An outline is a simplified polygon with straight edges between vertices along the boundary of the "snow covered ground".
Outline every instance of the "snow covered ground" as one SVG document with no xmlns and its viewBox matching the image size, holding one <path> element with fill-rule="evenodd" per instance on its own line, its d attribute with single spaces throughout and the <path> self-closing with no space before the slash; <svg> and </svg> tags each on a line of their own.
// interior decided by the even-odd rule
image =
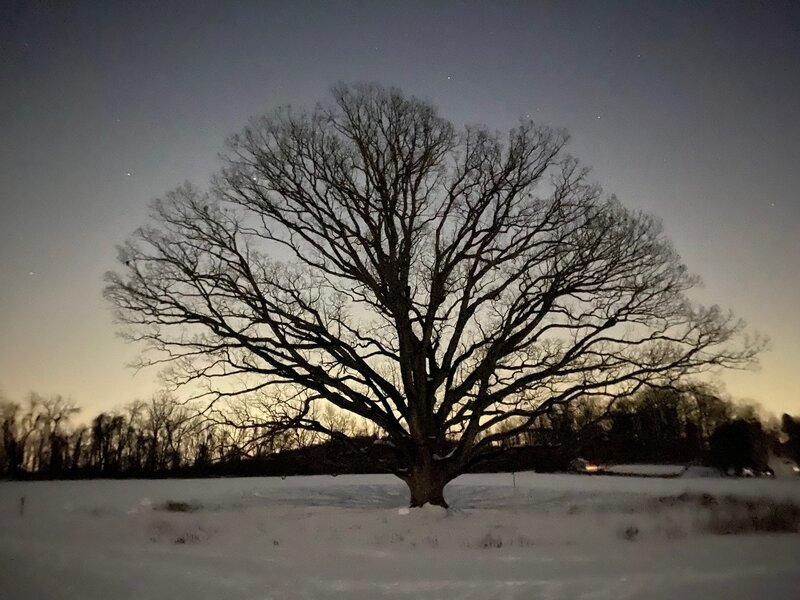
<svg viewBox="0 0 800 600">
<path fill-rule="evenodd" d="M 783 480 L 688 478 L 659 479 L 518 473 L 463 476 L 446 488 L 451 511 L 427 507 L 406 513 L 407 493 L 402 483 L 390 476 L 301 477 L 282 479 L 246 479 L 0 483 L 0 597 L 4 600 L 62 599 L 89 600 L 126 599 L 331 599 L 335 598 L 550 599 L 793 599 L 800 597 L 800 534 L 739 531 L 743 511 L 765 509 L 769 502 L 736 502 L 729 497 L 800 502 L 800 479 Z M 714 534 L 730 522 L 738 534 Z"/>
<path fill-rule="evenodd" d="M 644 465 L 638 464 L 626 465 L 619 465 L 603 466 L 603 472 L 621 475 L 645 476 L 658 477 L 676 477 L 685 473 L 688 468 L 684 465 Z"/>
</svg>

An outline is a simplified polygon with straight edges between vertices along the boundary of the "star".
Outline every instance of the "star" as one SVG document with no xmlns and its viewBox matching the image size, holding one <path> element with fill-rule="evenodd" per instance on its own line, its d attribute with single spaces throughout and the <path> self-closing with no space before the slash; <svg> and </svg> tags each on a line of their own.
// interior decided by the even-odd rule
<svg viewBox="0 0 800 600">
<path fill-rule="evenodd" d="M 451 76 L 447 76 L 447 80 L 451 80 L 452 78 Z"/>
<path fill-rule="evenodd" d="M 126 174 L 129 178 L 131 176 L 131 172 L 127 172 Z"/>
</svg>

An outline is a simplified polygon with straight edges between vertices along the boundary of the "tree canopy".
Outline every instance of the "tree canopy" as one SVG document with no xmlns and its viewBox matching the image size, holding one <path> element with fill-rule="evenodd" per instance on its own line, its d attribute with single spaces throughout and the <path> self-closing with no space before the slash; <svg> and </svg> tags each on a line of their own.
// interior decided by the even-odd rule
<svg viewBox="0 0 800 600">
<path fill-rule="evenodd" d="M 484 127 L 457 128 L 426 102 L 377 85 L 336 86 L 331 101 L 307 112 L 285 108 L 254 120 L 230 141 L 224 164 L 206 191 L 185 184 L 154 203 L 151 222 L 119 249 L 120 271 L 108 274 L 105 293 L 131 338 L 150 345 L 149 363 L 170 362 L 175 384 L 205 383 L 210 404 L 243 395 L 256 401 L 261 412 L 245 414 L 253 425 L 314 430 L 334 435 L 317 416 L 323 403 L 359 416 L 377 426 L 396 456 L 387 467 L 410 484 L 412 504 L 444 503 L 443 485 L 551 410 L 582 397 L 609 400 L 633 393 L 644 384 L 664 385 L 715 366 L 742 367 L 751 363 L 761 345 L 745 337 L 743 322 L 716 306 L 702 307 L 687 297 L 699 280 L 689 273 L 655 217 L 628 209 L 589 180 L 588 171 L 566 152 L 567 134 L 526 120 L 503 136 Z"/>
</svg>

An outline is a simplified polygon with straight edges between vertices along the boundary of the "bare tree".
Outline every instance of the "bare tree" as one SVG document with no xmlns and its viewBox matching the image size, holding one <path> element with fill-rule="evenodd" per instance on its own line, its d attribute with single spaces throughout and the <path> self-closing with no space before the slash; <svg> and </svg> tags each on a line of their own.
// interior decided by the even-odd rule
<svg viewBox="0 0 800 600">
<path fill-rule="evenodd" d="M 20 475 L 23 471 L 34 472 L 45 471 L 51 474 L 60 472 L 67 462 L 68 444 L 66 427 L 70 418 L 79 411 L 75 403 L 59 395 L 47 398 L 35 393 L 30 393 L 24 406 L 6 401 L 0 400 L 0 422 L 3 449 L 0 455 L 0 472 L 6 470 L 13 475 Z"/>
<path fill-rule="evenodd" d="M 24 460 L 24 451 L 25 439 L 21 439 L 18 422 L 20 406 L 4 399 L 0 399 L 0 427 L 2 431 L 2 452 L 0 452 L 0 473 L 11 475 L 17 475 L 22 471 Z"/>
<path fill-rule="evenodd" d="M 65 430 L 69 420 L 73 416 L 81 411 L 73 401 L 58 395 L 48 398 L 38 398 L 40 414 L 39 419 L 39 434 L 40 438 L 37 461 L 39 469 L 45 468 L 49 473 L 54 474 L 61 472 L 68 461 L 67 453 L 69 449 L 68 436 Z"/>
<path fill-rule="evenodd" d="M 105 293 L 133 338 L 150 344 L 147 364 L 170 362 L 175 384 L 206 382 L 211 403 L 237 395 L 268 392 L 274 397 L 261 426 L 308 429 L 335 436 L 313 407 L 327 403 L 374 423 L 396 455 L 389 468 L 409 485 L 412 505 L 445 504 L 443 490 L 446 483 L 493 452 L 551 408 L 581 398 L 611 399 L 630 394 L 646 382 L 671 380 L 715 366 L 746 366 L 760 347 L 743 338 L 743 323 L 718 308 L 695 306 L 686 295 L 695 284 L 655 218 L 626 209 L 587 179 L 587 171 L 564 151 L 567 135 L 524 120 L 505 137 L 478 126 L 458 131 L 428 103 L 373 85 L 334 88 L 332 102 L 305 113 L 285 109 L 255 120 L 231 140 L 224 167 L 207 194 L 187 184 L 153 204 L 152 221 L 120 249 L 121 272 L 108 274 Z"/>
</svg>

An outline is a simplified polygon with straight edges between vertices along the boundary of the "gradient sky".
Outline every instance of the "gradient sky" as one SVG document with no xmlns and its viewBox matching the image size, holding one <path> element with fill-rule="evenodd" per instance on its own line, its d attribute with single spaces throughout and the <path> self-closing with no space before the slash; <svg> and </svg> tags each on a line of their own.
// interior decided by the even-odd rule
<svg viewBox="0 0 800 600">
<path fill-rule="evenodd" d="M 723 376 L 731 395 L 755 400 L 771 411 L 800 413 L 800 32 L 800 3 L 796 2 L 362 2 L 14 2 L 0 2 L 0 394 L 19 401 L 30 391 L 70 396 L 90 414 L 150 395 L 158 386 L 155 370 L 136 374 L 125 366 L 138 351 L 115 337 L 110 309 L 101 298 L 103 272 L 114 267 L 115 245 L 145 221 L 148 202 L 186 180 L 205 185 L 226 139 L 250 118 L 284 103 L 311 107 L 336 82 L 379 81 L 432 101 L 455 124 L 482 123 L 503 130 L 527 114 L 541 123 L 568 128 L 573 137 L 569 150 L 593 168 L 594 178 L 626 204 L 658 215 L 690 268 L 706 282 L 696 297 L 731 308 L 773 341 L 759 371 Z"/>
</svg>

